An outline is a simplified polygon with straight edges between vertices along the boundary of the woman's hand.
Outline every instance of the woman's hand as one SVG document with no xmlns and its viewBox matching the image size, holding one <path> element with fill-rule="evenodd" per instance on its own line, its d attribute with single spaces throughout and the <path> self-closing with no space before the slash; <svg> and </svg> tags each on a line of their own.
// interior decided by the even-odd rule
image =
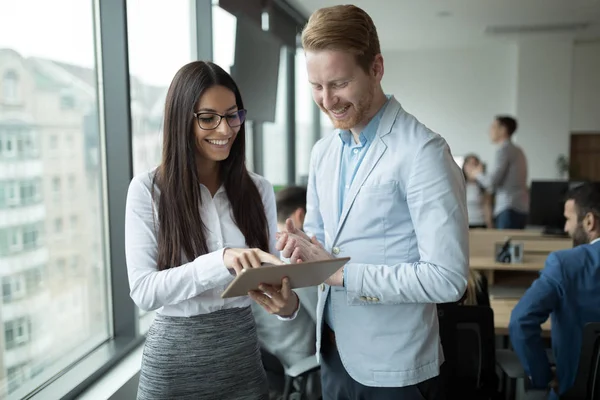
<svg viewBox="0 0 600 400">
<path fill-rule="evenodd" d="M 289 283 L 289 279 L 287 277 L 283 278 L 281 286 L 276 286 L 264 284 L 259 285 L 259 290 L 252 291 L 248 293 L 251 298 L 271 314 L 275 314 L 284 317 L 290 317 L 297 311 L 299 304 L 299 299 L 296 293 L 292 291 Z"/>
<path fill-rule="evenodd" d="M 233 269 L 237 276 L 243 269 L 260 268 L 262 263 L 274 264 L 275 265 L 280 265 L 285 264 L 279 258 L 271 254 L 255 248 L 251 249 L 231 248 L 226 248 L 223 254 L 224 265 L 229 269 Z"/>
</svg>

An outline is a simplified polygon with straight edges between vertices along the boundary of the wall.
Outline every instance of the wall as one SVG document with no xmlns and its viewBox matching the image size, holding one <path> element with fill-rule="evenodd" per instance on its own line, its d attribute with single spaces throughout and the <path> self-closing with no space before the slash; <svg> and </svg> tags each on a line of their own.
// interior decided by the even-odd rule
<svg viewBox="0 0 600 400">
<path fill-rule="evenodd" d="M 384 53 L 385 70 L 383 84 L 385 92 L 394 94 L 406 110 L 413 114 L 429 127 L 446 138 L 454 155 L 462 155 L 472 152 L 479 154 L 484 160 L 492 162 L 494 148 L 489 142 L 488 130 L 494 115 L 501 113 L 515 113 L 515 104 L 514 99 L 516 80 L 516 71 L 514 67 L 517 56 L 517 46 L 504 45 L 495 47 L 454 50 L 422 50 Z"/>
<path fill-rule="evenodd" d="M 555 161 L 560 154 L 569 154 L 569 135 L 572 130 L 600 130 L 600 44 L 577 44 L 564 40 L 536 40 L 517 44 L 501 43 L 483 48 L 449 49 L 385 52 L 384 90 L 395 95 L 404 107 L 432 129 L 445 137 L 456 157 L 475 151 L 488 165 L 493 165 L 494 146 L 489 142 L 488 129 L 494 115 L 504 113 L 516 115 L 521 126 L 514 140 L 523 147 L 529 159 L 529 179 L 553 179 L 559 177 Z"/>
<path fill-rule="evenodd" d="M 573 59 L 572 93 L 571 112 L 571 131 L 590 132 L 600 132 L 600 41 L 590 43 L 581 43 L 574 46 Z"/>
</svg>

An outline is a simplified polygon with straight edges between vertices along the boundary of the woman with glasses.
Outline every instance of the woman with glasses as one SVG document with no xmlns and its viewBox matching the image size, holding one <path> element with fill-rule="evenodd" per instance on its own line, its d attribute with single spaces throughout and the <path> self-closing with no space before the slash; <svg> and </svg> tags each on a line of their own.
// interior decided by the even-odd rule
<svg viewBox="0 0 600 400">
<path fill-rule="evenodd" d="M 262 263 L 281 264 L 275 249 L 277 222 L 273 188 L 265 179 L 248 171 L 245 164 L 245 110 L 236 84 L 225 71 L 213 63 L 197 61 L 186 65 L 177 72 L 167 94 L 164 116 L 162 162 L 156 169 L 136 176 L 130 184 L 127 199 L 125 226 L 127 267 L 132 300 L 143 310 L 158 310 L 155 319 L 147 334 L 139 382 L 137 399 L 267 399 L 268 387 L 261 361 L 254 321 L 250 307 L 252 299 L 279 318 L 293 318 L 298 308 L 298 299 L 286 280 L 278 287 L 266 286 L 246 297 L 223 299 L 219 295 L 243 268 L 259 268 Z"/>
</svg>

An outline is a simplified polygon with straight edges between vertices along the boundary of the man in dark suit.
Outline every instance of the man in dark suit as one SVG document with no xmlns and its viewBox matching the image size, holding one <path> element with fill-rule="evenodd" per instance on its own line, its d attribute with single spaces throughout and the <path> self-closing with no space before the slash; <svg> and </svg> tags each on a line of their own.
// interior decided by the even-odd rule
<svg viewBox="0 0 600 400">
<path fill-rule="evenodd" d="M 573 239 L 575 248 L 550 253 L 539 277 L 526 292 L 512 312 L 509 328 L 512 345 L 530 379 L 532 386 L 540 389 L 551 388 L 549 399 L 558 399 L 558 395 L 565 393 L 574 383 L 577 372 L 581 347 L 583 327 L 588 323 L 600 321 L 600 190 L 592 185 L 585 184 L 572 190 L 568 195 L 564 206 L 565 230 Z M 557 367 L 554 375 L 548 361 L 541 336 L 541 325 L 551 317 L 552 329 L 552 347 Z"/>
</svg>

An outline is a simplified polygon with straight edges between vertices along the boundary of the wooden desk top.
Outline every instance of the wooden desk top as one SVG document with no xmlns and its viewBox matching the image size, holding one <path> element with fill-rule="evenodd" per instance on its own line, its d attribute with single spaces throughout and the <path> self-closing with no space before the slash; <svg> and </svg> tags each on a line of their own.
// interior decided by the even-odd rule
<svg viewBox="0 0 600 400">
<path fill-rule="evenodd" d="M 508 328 L 510 320 L 510 315 L 519 300 L 516 299 L 491 299 L 490 303 L 494 313 L 495 335 L 508 335 Z M 550 337 L 551 324 L 549 318 L 542 326 L 542 337 Z"/>
<path fill-rule="evenodd" d="M 477 270 L 493 270 L 516 271 L 539 271 L 543 269 L 547 255 L 531 255 L 525 254 L 523 263 L 501 263 L 494 261 L 491 255 L 486 257 L 480 256 L 470 257 L 470 268 Z"/>
<path fill-rule="evenodd" d="M 563 249 L 572 248 L 572 240 L 568 238 L 555 237 L 549 236 L 542 236 L 538 231 L 488 230 L 483 229 L 479 230 L 469 230 L 469 248 L 471 257 L 482 257 L 491 256 L 494 252 L 496 243 L 503 243 L 507 237 L 511 238 L 514 243 L 523 243 L 523 250 L 526 257 L 529 254 L 547 254 L 554 251 Z"/>
</svg>

